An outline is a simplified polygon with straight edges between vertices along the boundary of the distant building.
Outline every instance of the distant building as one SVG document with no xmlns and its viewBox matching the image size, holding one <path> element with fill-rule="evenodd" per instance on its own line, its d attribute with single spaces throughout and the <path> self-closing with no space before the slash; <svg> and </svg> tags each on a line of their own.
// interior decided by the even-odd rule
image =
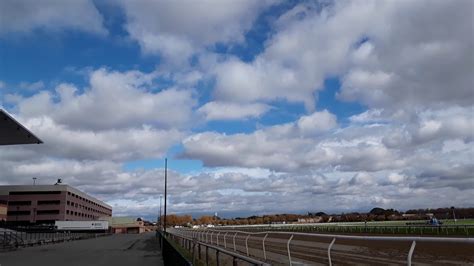
<svg viewBox="0 0 474 266">
<path fill-rule="evenodd" d="M 6 219 L 7 223 L 26 224 L 34 223 L 35 224 L 52 224 L 56 221 L 68 221 L 97 220 L 101 217 L 112 215 L 112 207 L 104 202 L 97 199 L 68 185 L 59 184 L 57 185 L 24 185 L 0 186 L 0 202 L 6 202 L 7 208 L 7 215 Z"/>
<path fill-rule="evenodd" d="M 108 221 L 111 232 L 115 234 L 137 234 L 145 232 L 146 230 L 144 223 L 141 218 L 125 217 L 102 217 L 100 220 Z"/>
</svg>

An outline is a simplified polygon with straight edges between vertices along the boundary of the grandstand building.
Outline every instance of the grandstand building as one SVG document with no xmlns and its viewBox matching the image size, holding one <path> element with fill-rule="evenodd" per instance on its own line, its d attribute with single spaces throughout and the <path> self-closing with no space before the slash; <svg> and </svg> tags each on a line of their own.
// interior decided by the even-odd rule
<svg viewBox="0 0 474 266">
<path fill-rule="evenodd" d="M 61 184 L 55 185 L 24 185 L 0 186 L 0 202 L 6 203 L 6 221 L 10 224 L 51 224 L 57 221 L 65 221 L 72 220 L 76 221 L 87 220 L 98 220 L 99 218 L 112 216 L 112 207 L 109 205 L 93 197 L 70 186 Z"/>
</svg>

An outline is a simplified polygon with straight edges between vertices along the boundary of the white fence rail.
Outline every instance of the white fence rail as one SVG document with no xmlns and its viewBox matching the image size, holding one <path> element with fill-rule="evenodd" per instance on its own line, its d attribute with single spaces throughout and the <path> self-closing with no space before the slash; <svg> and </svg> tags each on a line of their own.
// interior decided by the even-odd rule
<svg viewBox="0 0 474 266">
<path fill-rule="evenodd" d="M 333 260 L 331 252 L 338 241 L 348 240 L 361 241 L 407 242 L 407 249 L 409 249 L 406 259 L 406 265 L 412 265 L 412 259 L 415 252 L 416 243 L 438 243 L 442 245 L 451 243 L 467 245 L 474 248 L 474 238 L 440 237 L 399 236 L 369 236 L 351 235 L 323 234 L 292 232 L 271 231 L 251 232 L 235 230 L 197 229 L 170 229 L 170 233 L 180 236 L 185 237 L 227 249 L 231 249 L 235 252 L 240 252 L 244 254 L 248 257 L 252 256 L 270 262 L 268 247 L 282 241 L 286 244 L 286 261 L 290 266 L 294 263 L 292 251 L 292 241 L 294 237 L 315 237 L 329 240 L 330 242 L 327 248 L 327 263 L 332 266 Z M 283 262 L 282 250 L 279 250 L 279 257 L 272 260 L 278 262 Z M 251 253 L 249 247 L 249 240 L 251 237 L 254 244 Z M 236 245 L 236 238 L 238 238 L 241 244 Z M 260 241 L 261 244 L 255 245 L 255 241 Z M 297 253 L 301 256 L 301 251 L 297 252 L 294 250 L 295 254 Z M 273 235 L 273 239 L 268 237 Z M 275 250 L 272 255 L 276 255 Z M 227 244 L 231 241 L 232 245 Z"/>
</svg>

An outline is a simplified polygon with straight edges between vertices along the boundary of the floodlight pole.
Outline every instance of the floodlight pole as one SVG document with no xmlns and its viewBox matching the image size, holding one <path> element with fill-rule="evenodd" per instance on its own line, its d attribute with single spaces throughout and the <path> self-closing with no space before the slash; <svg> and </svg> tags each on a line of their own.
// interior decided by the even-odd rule
<svg viewBox="0 0 474 266">
<path fill-rule="evenodd" d="M 167 210 L 167 158 L 165 158 L 165 183 L 164 200 L 164 228 L 163 230 L 166 235 L 167 220 L 166 222 Z"/>
</svg>

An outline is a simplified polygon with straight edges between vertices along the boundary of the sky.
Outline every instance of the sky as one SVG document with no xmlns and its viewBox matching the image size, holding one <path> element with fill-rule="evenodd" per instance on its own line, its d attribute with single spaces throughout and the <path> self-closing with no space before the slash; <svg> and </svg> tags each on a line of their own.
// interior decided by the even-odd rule
<svg viewBox="0 0 474 266">
<path fill-rule="evenodd" d="M 11 114 L 45 142 L 40 145 L 3 146 L 0 151 L 0 184 L 31 184 L 34 176 L 39 184 L 53 184 L 58 179 L 109 203 L 116 214 L 156 218 L 164 185 L 164 158 L 168 158 L 168 213 L 201 215 L 217 213 L 227 217 L 290 212 L 295 213 L 368 211 L 374 207 L 400 209 L 474 206 L 474 2 L 469 0 L 378 1 L 374 0 L 339 1 L 213 0 L 186 1 L 120 0 L 86 0 L 62 1 L 0 0 L 0 107 Z"/>
</svg>

